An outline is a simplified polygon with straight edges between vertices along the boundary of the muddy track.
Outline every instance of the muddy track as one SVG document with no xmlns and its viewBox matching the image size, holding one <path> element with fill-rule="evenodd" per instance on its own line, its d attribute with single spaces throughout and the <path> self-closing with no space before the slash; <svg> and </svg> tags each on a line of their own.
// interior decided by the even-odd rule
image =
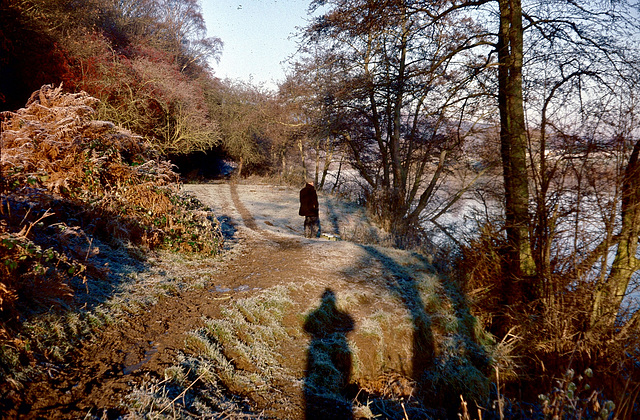
<svg viewBox="0 0 640 420">
<path fill-rule="evenodd" d="M 433 335 L 424 305 L 419 289 L 434 290 L 438 287 L 432 279 L 433 270 L 422 257 L 396 250 L 365 245 L 349 240 L 306 239 L 302 232 L 303 221 L 298 214 L 299 197 L 296 189 L 271 184 L 222 184 L 183 185 L 184 191 L 195 195 L 207 206 L 212 208 L 221 224 L 225 240 L 223 257 L 177 260 L 172 253 L 154 253 L 149 255 L 144 274 L 142 284 L 181 284 L 160 297 L 156 304 L 130 311 L 115 324 L 107 326 L 96 341 L 86 343 L 79 349 L 72 365 L 51 366 L 45 381 L 27 385 L 20 404 L 7 418 L 84 418 L 88 413 L 99 418 L 116 418 L 128 414 L 122 404 L 130 392 L 151 379 L 163 380 L 165 368 L 177 366 L 180 353 L 187 353 L 185 342 L 188 334 L 202 326 L 205 318 L 221 319 L 223 309 L 227 310 L 236 300 L 250 298 L 276 286 L 283 286 L 288 291 L 291 304 L 281 323 L 287 332 L 286 338 L 275 343 L 274 351 L 278 352 L 278 369 L 288 374 L 286 382 L 279 379 L 250 401 L 256 410 L 265 410 L 271 418 L 304 418 L 304 410 L 316 406 L 306 400 L 301 384 L 318 376 L 310 373 L 307 364 L 313 338 L 305 326 L 305 316 L 320 308 L 328 291 L 339 302 L 347 302 L 350 317 L 355 321 L 350 336 L 358 353 L 360 379 L 375 379 L 381 370 L 403 372 L 423 366 L 424 351 L 414 352 L 412 348 L 428 349 Z M 322 227 L 332 234 L 362 229 L 362 218 L 324 196 L 321 200 Z M 363 326 L 375 324 L 380 338 L 373 338 Z M 244 389 L 228 389 L 244 397 Z M 159 286 L 152 286 L 150 292 L 154 293 Z M 447 293 L 443 287 L 438 293 Z"/>
<path fill-rule="evenodd" d="M 175 364 L 176 356 L 183 349 L 187 332 L 195 330 L 202 325 L 203 317 L 215 317 L 218 313 L 221 302 L 227 302 L 238 295 L 245 296 L 253 291 L 267 288 L 279 283 L 283 278 L 294 277 L 306 269 L 304 263 L 292 264 L 288 262 L 305 260 L 301 242 L 259 230 L 253 217 L 240 200 L 234 183 L 229 185 L 227 200 L 224 204 L 228 213 L 220 218 L 225 220 L 225 230 L 234 232 L 234 237 L 226 238 L 242 251 L 229 252 L 225 259 L 216 261 L 218 274 L 214 284 L 204 290 L 177 292 L 167 297 L 163 297 L 154 305 L 142 313 L 135 313 L 113 326 L 107 327 L 97 342 L 85 344 L 78 352 L 72 365 L 51 368 L 48 373 L 49 381 L 27 385 L 22 403 L 12 414 L 20 418 L 81 418 L 89 412 L 99 416 L 116 417 L 124 412 L 118 406 L 133 384 L 139 382 L 147 375 L 163 376 L 164 369 Z M 200 196 L 205 205 L 210 197 Z"/>
<path fill-rule="evenodd" d="M 229 184 L 230 188 L 230 194 L 234 205 L 237 210 L 240 214 L 242 218 L 244 225 L 250 229 L 255 231 L 259 230 L 255 221 L 253 217 L 241 201 L 237 189 L 237 185 L 234 181 Z"/>
</svg>

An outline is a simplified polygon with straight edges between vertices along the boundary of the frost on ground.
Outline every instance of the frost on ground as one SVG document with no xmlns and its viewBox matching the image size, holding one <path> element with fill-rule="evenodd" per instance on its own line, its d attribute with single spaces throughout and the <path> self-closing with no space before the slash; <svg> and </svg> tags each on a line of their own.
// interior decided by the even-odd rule
<svg viewBox="0 0 640 420">
<path fill-rule="evenodd" d="M 146 256 L 144 270 L 124 272 L 128 279 L 118 296 L 143 303 L 119 305 L 118 321 L 105 327 L 100 339 L 79 351 L 72 369 L 52 373 L 55 380 L 30 387 L 25 395 L 33 415 L 65 410 L 81 415 L 125 415 L 129 418 L 155 418 L 170 414 L 174 418 L 229 416 L 234 417 L 302 418 L 311 412 L 331 418 L 348 414 L 360 418 L 403 418 L 405 409 L 412 418 L 442 417 L 443 407 L 459 403 L 459 394 L 478 399 L 487 393 L 489 356 L 462 294 L 432 268 L 427 255 L 381 246 L 385 236 L 368 222 L 362 209 L 331 196 L 320 194 L 322 231 L 337 235 L 343 240 L 307 239 L 302 236 L 303 217 L 298 216 L 298 189 L 264 184 L 217 183 L 182 186 L 183 192 L 193 194 L 212 210 L 221 224 L 225 239 L 223 256 L 209 258 L 182 256 L 166 252 L 155 252 Z"/>
<path fill-rule="evenodd" d="M 299 202 L 299 189 L 288 186 L 283 186 L 267 184 L 236 184 L 235 189 L 240 206 L 244 206 L 255 222 L 258 229 L 262 231 L 294 236 L 299 237 L 303 236 L 303 227 L 304 217 L 298 216 Z M 357 204 L 342 200 L 338 197 L 320 192 L 319 196 L 321 229 L 323 233 L 338 237 L 347 241 L 362 243 L 374 243 L 378 244 L 390 242 L 386 233 L 370 223 L 363 208 Z M 213 183 L 211 184 L 187 184 L 182 187 L 183 191 L 192 193 L 199 197 L 205 204 L 212 207 L 219 220 L 229 218 L 242 220 L 240 215 L 233 202 L 233 196 L 229 191 L 229 186 L 225 183 Z"/>
</svg>

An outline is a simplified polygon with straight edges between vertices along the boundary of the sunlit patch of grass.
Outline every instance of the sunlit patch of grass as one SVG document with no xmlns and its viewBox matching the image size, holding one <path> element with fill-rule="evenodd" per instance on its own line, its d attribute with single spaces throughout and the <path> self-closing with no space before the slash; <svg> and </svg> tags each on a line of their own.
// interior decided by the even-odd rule
<svg viewBox="0 0 640 420">
<path fill-rule="evenodd" d="M 165 379 L 172 381 L 179 385 L 183 387 L 187 385 L 186 380 L 187 376 L 182 366 L 172 366 L 165 369 L 164 373 Z"/>
<path fill-rule="evenodd" d="M 182 386 L 189 381 L 184 376 L 199 378 L 192 388 L 194 395 L 198 395 L 197 405 L 202 413 L 213 413 L 225 409 L 221 402 L 222 388 L 229 394 L 244 395 L 258 401 L 269 401 L 279 382 L 295 383 L 296 379 L 291 374 L 281 367 L 281 357 L 278 351 L 279 346 L 282 342 L 291 340 L 283 323 L 283 318 L 293 303 L 289 297 L 290 287 L 279 286 L 264 291 L 257 295 L 232 302 L 221 310 L 221 319 L 205 319 L 203 328 L 190 332 L 186 340 L 186 353 L 182 358 L 179 366 L 175 366 L 165 372 L 165 378 Z M 246 407 L 241 410 L 235 407 L 239 412 L 246 411 Z M 286 404 L 286 400 L 278 403 Z"/>
<path fill-rule="evenodd" d="M 425 273 L 417 273 L 417 276 L 414 281 L 416 291 L 424 302 L 430 302 L 434 310 L 438 310 L 442 302 L 439 298 L 441 286 L 440 285 L 441 278 Z"/>
<path fill-rule="evenodd" d="M 350 312 L 354 311 L 363 306 L 364 302 L 373 302 L 376 298 L 375 294 L 373 290 L 355 290 L 351 291 L 343 291 L 340 295 L 340 299 L 336 302 L 336 306 L 338 310 L 345 312 Z"/>
<path fill-rule="evenodd" d="M 361 351 L 356 341 L 350 338 L 347 342 L 351 353 L 351 359 L 352 365 L 351 372 L 351 376 L 355 378 L 362 377 L 364 372 L 363 368 L 364 368 L 363 364 L 360 358 Z"/>
<path fill-rule="evenodd" d="M 181 355 L 177 361 L 181 364 L 165 369 L 163 379 L 147 376 L 125 399 L 124 404 L 128 412 L 127 418 L 136 419 L 158 419 L 162 418 L 179 419 L 190 419 L 195 416 L 199 418 L 229 418 L 240 419 L 256 418 L 243 398 L 231 395 L 228 388 L 223 384 L 233 372 L 220 373 L 220 367 L 214 362 L 206 358 Z"/>
<path fill-rule="evenodd" d="M 354 349 L 354 353 L 361 361 L 361 376 L 372 376 L 382 371 L 392 370 L 401 371 L 406 368 L 407 361 L 411 361 L 411 356 L 414 350 L 412 340 L 413 335 L 415 331 L 411 317 L 406 314 L 380 309 L 359 321 L 358 335 L 357 339 L 360 340 L 360 348 Z M 369 341 L 363 341 L 368 337 Z"/>
<path fill-rule="evenodd" d="M 179 290 L 178 287 L 174 284 L 161 284 L 160 287 L 160 289 L 164 291 L 166 294 L 173 295 L 177 294 Z"/>
<path fill-rule="evenodd" d="M 197 354 L 206 354 L 208 350 L 208 341 L 200 335 L 193 332 L 190 332 L 185 340 L 185 347 L 186 351 Z"/>
<path fill-rule="evenodd" d="M 379 320 L 372 316 L 366 318 L 360 322 L 360 331 L 363 335 L 367 336 L 371 336 L 380 339 L 382 339 L 384 333 L 383 332 Z"/>
<path fill-rule="evenodd" d="M 86 319 L 87 322 L 90 328 L 95 329 L 96 329 L 106 324 L 106 320 L 104 320 L 100 319 L 100 317 L 93 313 L 88 313 Z"/>
</svg>

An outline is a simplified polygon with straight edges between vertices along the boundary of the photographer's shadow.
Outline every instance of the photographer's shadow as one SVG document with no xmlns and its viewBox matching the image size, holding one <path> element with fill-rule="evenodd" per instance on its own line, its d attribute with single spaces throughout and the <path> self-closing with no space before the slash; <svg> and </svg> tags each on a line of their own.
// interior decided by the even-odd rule
<svg viewBox="0 0 640 420">
<path fill-rule="evenodd" d="M 304 329 L 311 337 L 311 342 L 308 349 L 306 374 L 304 390 L 306 419 L 353 419 L 351 400 L 346 396 L 352 367 L 351 352 L 347 340 L 347 334 L 354 329 L 354 321 L 350 315 L 338 309 L 336 305 L 336 297 L 332 289 L 325 289 L 319 307 L 310 313 L 305 320 Z"/>
</svg>

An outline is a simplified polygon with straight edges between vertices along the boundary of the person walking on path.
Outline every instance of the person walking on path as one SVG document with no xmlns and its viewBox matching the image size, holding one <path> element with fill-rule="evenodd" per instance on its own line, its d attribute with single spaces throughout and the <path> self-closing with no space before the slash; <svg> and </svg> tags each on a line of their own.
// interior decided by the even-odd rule
<svg viewBox="0 0 640 420">
<path fill-rule="evenodd" d="M 300 192 L 300 204 L 299 215 L 305 217 L 304 228 L 305 237 L 310 238 L 317 238 L 320 233 L 319 210 L 319 206 L 317 194 L 314 185 L 313 181 L 307 181 L 306 185 Z"/>
</svg>

